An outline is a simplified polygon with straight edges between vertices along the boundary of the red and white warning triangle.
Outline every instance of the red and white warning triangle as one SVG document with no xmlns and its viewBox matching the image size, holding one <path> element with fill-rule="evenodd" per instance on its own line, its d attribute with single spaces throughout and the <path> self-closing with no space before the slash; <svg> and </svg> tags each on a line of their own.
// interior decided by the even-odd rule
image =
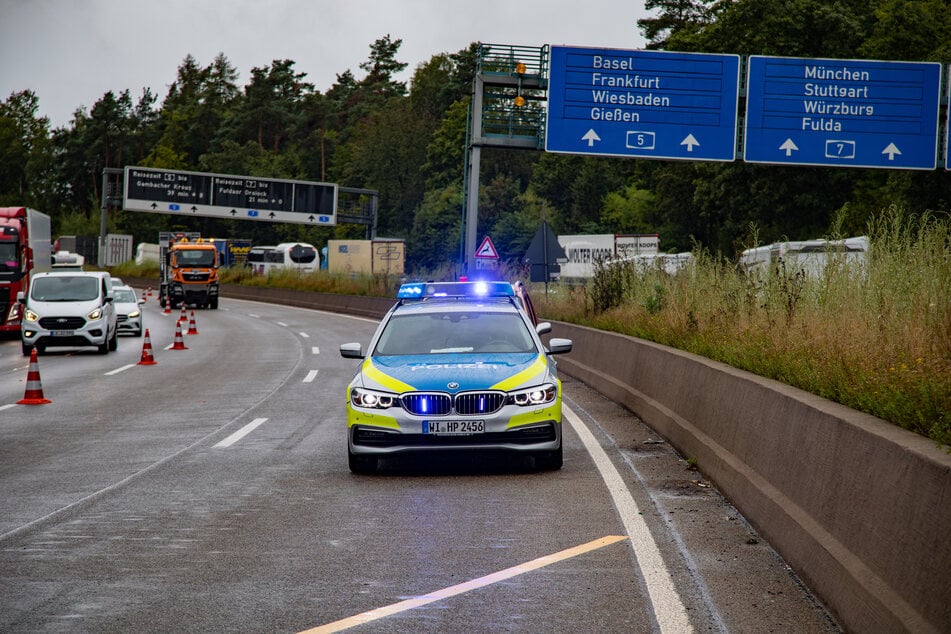
<svg viewBox="0 0 951 634">
<path fill-rule="evenodd" d="M 475 257 L 482 259 L 499 259 L 498 253 L 490 237 L 486 235 L 478 249 L 476 250 Z"/>
</svg>

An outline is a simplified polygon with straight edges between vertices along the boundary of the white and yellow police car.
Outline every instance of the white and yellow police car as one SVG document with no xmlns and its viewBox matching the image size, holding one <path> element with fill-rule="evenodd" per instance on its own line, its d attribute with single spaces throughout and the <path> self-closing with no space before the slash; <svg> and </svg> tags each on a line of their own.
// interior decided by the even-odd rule
<svg viewBox="0 0 951 634">
<path fill-rule="evenodd" d="M 550 323 L 534 324 L 508 282 L 433 282 L 401 285 L 396 305 L 384 316 L 364 355 L 360 342 L 340 345 L 341 356 L 363 360 L 347 390 L 348 462 L 352 473 L 375 472 L 379 459 L 398 454 L 471 450 L 499 450 L 531 454 L 541 469 L 559 469 L 563 464 L 561 386 L 551 355 L 571 352 L 572 340 L 552 338 L 545 347 L 539 336 L 551 331 Z"/>
</svg>

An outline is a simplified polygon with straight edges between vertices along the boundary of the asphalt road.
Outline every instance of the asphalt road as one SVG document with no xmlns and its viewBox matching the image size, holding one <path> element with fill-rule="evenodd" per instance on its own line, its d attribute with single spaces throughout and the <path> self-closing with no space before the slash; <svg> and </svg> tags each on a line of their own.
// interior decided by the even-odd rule
<svg viewBox="0 0 951 634">
<path fill-rule="evenodd" d="M 24 394 L 29 364 L 16 339 L 0 345 L 0 632 L 296 632 L 304 630 L 370 632 L 809 632 L 838 631 L 835 622 L 776 554 L 707 480 L 636 418 L 583 385 L 564 376 L 566 412 L 565 465 L 559 472 L 534 472 L 530 460 L 485 454 L 429 461 L 385 460 L 376 476 L 356 476 L 347 471 L 343 392 L 357 364 L 338 355 L 339 343 L 370 340 L 373 321 L 293 308 L 222 299 L 220 310 L 195 310 L 198 335 L 182 336 L 187 350 L 171 350 L 178 311 L 166 316 L 153 297 L 145 306 L 155 366 L 140 365 L 143 339 L 121 337 L 118 351 L 101 356 L 92 349 L 47 351 L 37 362 L 46 405 L 14 405 Z"/>
</svg>

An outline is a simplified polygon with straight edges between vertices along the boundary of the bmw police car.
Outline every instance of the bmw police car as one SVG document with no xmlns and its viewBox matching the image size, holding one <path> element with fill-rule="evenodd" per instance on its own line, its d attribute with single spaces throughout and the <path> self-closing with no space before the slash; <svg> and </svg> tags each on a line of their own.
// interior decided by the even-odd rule
<svg viewBox="0 0 951 634">
<path fill-rule="evenodd" d="M 406 283 L 400 289 L 397 303 L 383 318 L 365 354 L 360 343 L 341 344 L 341 356 L 363 360 L 347 391 L 347 414 L 349 467 L 355 473 L 373 472 L 380 458 L 408 452 L 475 450 L 504 450 L 530 453 L 540 468 L 557 469 L 562 467 L 561 383 L 550 355 L 571 352 L 571 340 L 551 338 L 547 350 L 538 336 L 551 331 L 550 323 L 534 325 L 508 282 Z"/>
</svg>

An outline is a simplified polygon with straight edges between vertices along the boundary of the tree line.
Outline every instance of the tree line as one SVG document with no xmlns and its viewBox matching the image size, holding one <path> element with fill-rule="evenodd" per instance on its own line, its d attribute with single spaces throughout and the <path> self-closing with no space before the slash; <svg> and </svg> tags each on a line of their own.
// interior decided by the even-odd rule
<svg viewBox="0 0 951 634">
<path fill-rule="evenodd" d="M 39 98 L 27 88 L 0 101 L 0 205 L 29 205 L 52 215 L 55 235 L 98 235 L 103 170 L 127 165 L 324 182 L 379 191 L 378 236 L 406 239 L 409 269 L 434 270 L 458 260 L 469 104 L 477 65 L 477 42 L 454 53 L 439 53 L 415 68 L 408 83 L 395 79 L 408 65 L 398 60 L 402 41 L 387 35 L 374 41 L 357 74 L 345 69 L 324 93 L 317 89 L 289 58 L 253 68 L 246 84 L 238 85 L 238 73 L 223 52 L 205 66 L 189 54 L 179 65 L 175 79 L 161 100 L 150 88 L 133 97 L 128 90 L 105 93 L 90 109 L 77 109 L 68 125 L 54 129 L 39 113 Z M 863 233 L 869 217 L 893 204 L 909 213 L 949 210 L 951 175 L 942 169 L 924 172 L 664 161 L 575 156 L 485 148 L 483 152 L 479 206 L 479 235 L 490 234 L 502 257 L 516 262 L 523 256 L 543 218 L 559 233 L 658 233 L 664 251 L 684 251 L 699 245 L 728 258 L 753 242 L 822 237 L 833 231 L 853 235 Z M 951 62 L 951 1 L 942 0 L 646 0 L 653 17 L 636 21 L 651 50 L 890 60 Z M 162 229 L 199 231 L 208 236 L 248 238 L 259 244 L 301 239 L 320 245 L 333 238 L 362 238 L 363 226 L 316 227 L 208 218 L 178 218 L 115 210 L 107 218 L 110 232 L 133 234 L 135 241 L 154 242 Z"/>
</svg>

